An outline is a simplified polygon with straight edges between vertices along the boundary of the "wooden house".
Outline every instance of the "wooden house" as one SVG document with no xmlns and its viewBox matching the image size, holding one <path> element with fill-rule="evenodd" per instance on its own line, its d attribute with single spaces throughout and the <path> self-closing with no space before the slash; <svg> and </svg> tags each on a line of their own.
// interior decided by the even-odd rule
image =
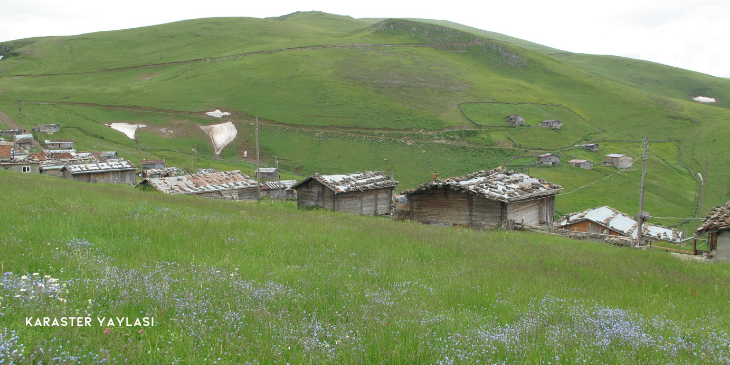
<svg viewBox="0 0 730 365">
<path fill-rule="evenodd" d="M 573 232 L 578 232 L 600 234 L 611 236 L 619 236 L 626 237 L 632 240 L 636 240 L 638 236 L 638 222 L 633 218 L 608 206 L 598 207 L 580 212 L 565 215 L 559 222 L 558 226 L 562 229 Z M 682 237 L 682 233 L 678 230 L 644 222 L 642 226 L 644 241 L 664 241 L 678 243 Z"/>
<path fill-rule="evenodd" d="M 580 147 L 586 150 L 591 151 L 599 151 L 599 144 L 595 143 L 590 143 L 588 144 L 584 144 L 580 145 Z"/>
<path fill-rule="evenodd" d="M 60 126 L 57 124 L 41 124 L 43 125 L 38 125 L 31 129 L 34 133 L 35 132 L 47 134 L 53 134 L 59 131 L 60 131 Z"/>
<path fill-rule="evenodd" d="M 32 134 L 19 134 L 14 136 L 15 149 L 18 150 L 22 150 L 29 151 L 32 147 L 33 142 L 33 138 Z"/>
<path fill-rule="evenodd" d="M 560 156 L 548 153 L 548 154 L 539 155 L 537 163 L 541 165 L 559 165 L 561 164 L 561 160 Z"/>
<path fill-rule="evenodd" d="M 611 166 L 619 168 L 627 168 L 632 166 L 633 160 L 631 156 L 623 154 L 608 154 L 605 159 L 602 163 L 603 166 Z"/>
<path fill-rule="evenodd" d="M 73 164 L 65 165 L 61 171 L 64 178 L 89 183 L 109 183 L 134 185 L 136 181 L 135 173 L 136 167 L 130 162 L 123 159 L 109 160 L 105 162 L 100 162 L 80 164 Z"/>
<path fill-rule="evenodd" d="M 506 121 L 512 126 L 522 126 L 526 125 L 525 119 L 522 117 L 518 115 L 514 114 L 509 114 L 511 115 L 506 116 Z"/>
<path fill-rule="evenodd" d="M 460 177 L 453 177 L 445 180 L 435 179 L 405 192 L 409 212 L 407 216 L 410 220 L 435 224 L 461 225 L 479 229 L 501 227 L 508 227 L 510 221 L 527 225 L 552 224 L 555 210 L 555 195 L 563 191 L 562 187 L 518 172 L 501 168 L 497 168 L 487 171 L 480 171 Z"/>
<path fill-rule="evenodd" d="M 259 184 L 254 180 L 238 171 L 218 172 L 214 170 L 211 172 L 206 172 L 200 171 L 196 174 L 171 177 L 153 178 L 146 178 L 138 186 L 150 186 L 163 193 L 168 194 L 181 194 L 195 196 L 210 199 L 241 200 L 259 200 L 258 192 Z"/>
<path fill-rule="evenodd" d="M 269 196 L 274 199 L 285 198 L 295 198 L 295 190 L 291 188 L 298 181 L 294 180 L 276 180 L 274 181 L 268 181 L 263 183 L 261 189 L 261 196 Z"/>
<path fill-rule="evenodd" d="M 291 187 L 297 191 L 297 204 L 299 209 L 318 206 L 341 212 L 369 215 L 389 215 L 393 191 L 399 183 L 383 173 L 374 171 L 335 175 L 316 175 L 305 178 Z"/>
<path fill-rule="evenodd" d="M 558 120 L 545 120 L 538 126 L 554 129 L 561 129 L 562 127 L 562 122 Z"/>
<path fill-rule="evenodd" d="M 142 161 L 141 159 L 141 167 L 143 170 L 154 169 L 164 169 L 165 167 L 165 159 L 151 160 L 147 160 L 143 159 Z"/>
<path fill-rule="evenodd" d="M 569 161 L 568 160 L 568 164 L 585 169 L 593 169 L 594 167 L 593 162 L 587 160 L 577 159 L 573 159 Z"/>
<path fill-rule="evenodd" d="M 47 148 L 54 149 L 73 150 L 74 148 L 74 141 L 69 139 L 63 139 L 59 140 L 45 140 L 43 145 Z"/>
<path fill-rule="evenodd" d="M 256 176 L 260 179 L 274 180 L 279 179 L 279 170 L 276 168 L 260 168 L 256 170 Z"/>
<path fill-rule="evenodd" d="M 730 201 L 723 205 L 713 208 L 705 218 L 702 225 L 694 234 L 698 235 L 708 234 L 708 252 L 714 251 L 714 259 L 719 261 L 730 262 Z"/>
</svg>

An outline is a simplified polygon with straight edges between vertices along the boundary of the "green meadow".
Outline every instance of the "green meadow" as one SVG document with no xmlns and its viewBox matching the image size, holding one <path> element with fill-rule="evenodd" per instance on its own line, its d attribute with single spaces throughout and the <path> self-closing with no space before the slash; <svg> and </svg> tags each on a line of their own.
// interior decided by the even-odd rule
<svg viewBox="0 0 730 365">
<path fill-rule="evenodd" d="M 7 363 L 149 363 L 565 363 L 724 363 L 730 358 L 728 328 L 728 265 L 686 261 L 662 252 L 637 250 L 529 233 L 445 228 L 323 211 L 299 211 L 294 204 L 215 201 L 141 191 L 127 186 L 89 185 L 61 179 L 0 171 L 3 233 L 0 237 L 3 272 L 0 289 L 0 358 Z M 26 318 L 89 317 L 93 321 L 87 326 L 26 326 Z M 128 319 L 130 325 L 108 322 L 109 317 Z"/>
</svg>

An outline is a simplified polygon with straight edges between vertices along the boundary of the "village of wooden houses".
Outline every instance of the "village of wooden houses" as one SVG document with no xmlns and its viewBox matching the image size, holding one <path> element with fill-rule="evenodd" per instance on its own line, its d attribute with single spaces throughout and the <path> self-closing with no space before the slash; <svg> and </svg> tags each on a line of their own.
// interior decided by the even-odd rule
<svg viewBox="0 0 730 365">
<path fill-rule="evenodd" d="M 652 247 L 653 242 L 662 241 L 685 246 L 685 250 L 662 247 L 658 248 L 705 260 L 730 262 L 730 202 L 711 210 L 694 233 L 686 236 L 679 230 L 646 222 L 649 217 L 616 210 L 609 206 L 591 207 L 556 218 L 555 196 L 564 192 L 560 185 L 500 166 L 455 177 L 441 178 L 435 171 L 432 177 L 415 188 L 399 192 L 398 182 L 386 173 L 379 171 L 349 172 L 327 175 L 315 174 L 299 180 L 281 180 L 278 168 L 257 168 L 251 177 L 239 171 L 217 171 L 213 169 L 199 169 L 192 173 L 186 173 L 178 167 L 166 166 L 165 160 L 140 160 L 139 165 L 118 156 L 115 151 L 76 151 L 73 140 L 58 140 L 44 139 L 42 143 L 24 130 L 0 130 L 0 169 L 33 174 L 41 174 L 88 183 L 126 184 L 167 194 L 180 194 L 231 201 L 271 199 L 294 199 L 299 209 L 320 208 L 347 213 L 414 221 L 432 225 L 465 227 L 476 229 L 528 230 L 553 235 L 562 235 L 581 240 L 601 241 L 618 246 L 640 248 Z M 600 165 L 614 167 L 618 170 L 631 168 L 635 161 L 631 155 L 608 153 Z M 548 153 L 535 155 L 535 165 L 561 165 L 561 156 Z M 32 130 L 38 135 L 51 135 L 61 129 L 57 124 L 38 125 Z M 581 169 L 593 169 L 593 161 L 572 159 L 567 163 Z M 524 125 L 524 118 L 514 114 L 506 116 L 506 122 L 512 126 Z M 563 123 L 556 120 L 546 120 L 539 126 L 560 129 Z M 595 152 L 599 151 L 598 143 L 587 143 L 575 147 Z M 697 250 L 697 240 L 706 241 L 706 250 Z"/>
</svg>

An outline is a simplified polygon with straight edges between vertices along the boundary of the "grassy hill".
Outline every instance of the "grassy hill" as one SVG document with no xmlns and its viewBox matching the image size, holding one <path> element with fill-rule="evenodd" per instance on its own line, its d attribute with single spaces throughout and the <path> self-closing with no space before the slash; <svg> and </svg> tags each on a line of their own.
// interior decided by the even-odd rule
<svg viewBox="0 0 730 365">
<path fill-rule="evenodd" d="M 462 363 L 721 363 L 730 359 L 728 265 L 684 261 L 662 252 L 618 248 L 610 245 L 528 233 L 445 228 L 323 211 L 300 211 L 292 204 L 213 201 L 141 191 L 128 186 L 87 184 L 49 177 L 0 171 L 3 233 L 0 237 L 3 273 L 0 280 L 0 360 L 9 363 L 143 362 L 178 363 Z M 91 317 L 90 326 L 28 326 L 38 317 L 61 318 Z M 108 323 L 109 317 L 129 318 L 131 326 Z M 142 319 L 154 320 L 154 326 L 143 325 Z"/>
<path fill-rule="evenodd" d="M 136 161 L 141 155 L 164 158 L 175 164 L 193 164 L 194 148 L 204 163 L 223 168 L 251 169 L 242 159 L 245 151 L 252 157 L 254 116 L 260 117 L 263 158 L 269 167 L 277 156 L 291 174 L 347 172 L 374 169 L 387 170 L 397 176 L 403 189 L 415 186 L 437 171 L 444 177 L 505 165 L 514 157 L 550 152 L 587 157 L 597 164 L 603 160 L 602 154 L 585 155 L 569 146 L 588 141 L 600 142 L 608 151 L 637 155 L 641 136 L 648 134 L 652 140 L 668 141 L 649 149 L 657 168 L 648 172 L 654 182 L 646 208 L 658 217 L 689 217 L 695 212 L 696 172 L 703 170 L 707 157 L 712 161 L 704 211 L 728 200 L 727 138 L 730 113 L 725 107 L 727 80 L 643 62 L 633 62 L 631 72 L 611 57 L 555 54 L 549 49 L 498 37 L 471 28 L 405 20 L 361 20 L 315 12 L 263 19 L 243 18 L 200 19 L 121 31 L 15 41 L 2 44 L 6 56 L 0 62 L 0 109 L 14 115 L 22 98 L 24 118 L 15 121 L 29 128 L 38 123 L 58 123 L 66 127 L 60 136 L 78 139 L 80 148 L 116 149 Z M 558 210 L 565 212 L 590 208 L 584 204 L 609 205 L 629 213 L 637 210 L 639 173 L 625 173 L 625 181 L 612 178 L 558 199 Z M 563 130 L 555 131 L 538 128 L 504 128 L 504 115 L 510 107 L 488 110 L 485 105 L 528 105 L 551 105 L 533 118 L 566 119 Z M 217 108 L 234 113 L 229 119 L 239 128 L 239 137 L 218 156 L 213 156 L 209 141 L 196 125 L 222 122 L 203 113 Z M 607 168 L 590 172 L 563 167 L 555 169 L 532 169 L 530 173 L 568 187 L 611 174 Z M 135 142 L 103 125 L 114 121 L 148 124 Z M 703 105 L 690 100 L 698 91 L 718 98 L 717 105 Z"/>
</svg>

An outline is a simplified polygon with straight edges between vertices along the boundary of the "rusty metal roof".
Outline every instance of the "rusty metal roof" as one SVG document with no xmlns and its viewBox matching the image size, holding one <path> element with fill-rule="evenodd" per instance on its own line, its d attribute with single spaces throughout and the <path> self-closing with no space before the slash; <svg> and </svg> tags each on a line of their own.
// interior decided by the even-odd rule
<svg viewBox="0 0 730 365">
<path fill-rule="evenodd" d="M 293 189 L 296 189 L 312 180 L 316 180 L 336 193 L 342 193 L 356 191 L 363 191 L 397 186 L 399 182 L 392 179 L 388 176 L 378 171 L 367 171 L 337 175 L 315 175 L 306 178 L 292 186 Z"/>
<path fill-rule="evenodd" d="M 718 206 L 712 209 L 705 218 L 702 225 L 697 229 L 696 234 L 702 234 L 715 231 L 730 229 L 730 201 L 721 206 Z"/>
<path fill-rule="evenodd" d="M 74 164 L 66 165 L 65 167 L 69 172 L 73 174 L 94 173 L 116 171 L 136 170 L 136 167 L 130 162 L 123 159 L 118 159 L 113 161 L 109 160 L 105 162 L 90 163 L 84 164 Z"/>
<path fill-rule="evenodd" d="M 443 180 L 436 179 L 422 184 L 416 188 L 402 192 L 408 195 L 428 190 L 446 187 L 456 190 L 466 190 L 492 200 L 507 202 L 519 201 L 544 196 L 554 195 L 564 191 L 561 186 L 514 171 L 501 168 L 477 172 L 460 177 L 453 177 Z"/>
<path fill-rule="evenodd" d="M 246 175 L 238 171 L 203 173 L 173 177 L 147 178 L 140 183 L 149 184 L 156 188 L 157 190 L 167 194 L 192 194 L 256 187 L 258 183 Z"/>
<path fill-rule="evenodd" d="M 567 214 L 559 222 L 559 227 L 565 227 L 587 220 L 594 222 L 604 227 L 612 230 L 622 235 L 636 239 L 638 235 L 638 222 L 628 215 L 608 206 L 604 206 L 579 212 Z M 680 242 L 683 233 L 678 230 L 650 223 L 644 222 L 642 229 L 644 236 L 672 242 Z"/>
</svg>

